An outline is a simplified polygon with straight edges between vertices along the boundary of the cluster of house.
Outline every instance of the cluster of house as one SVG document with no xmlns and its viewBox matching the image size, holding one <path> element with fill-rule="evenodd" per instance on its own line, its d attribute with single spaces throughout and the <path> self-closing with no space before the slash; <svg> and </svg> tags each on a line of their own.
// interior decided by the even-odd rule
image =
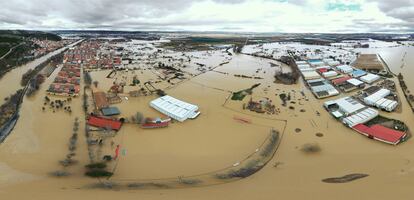
<svg viewBox="0 0 414 200">
<path fill-rule="evenodd" d="M 338 61 L 337 61 L 330 58 L 326 59 L 310 59 L 306 61 L 296 61 L 296 64 L 304 79 L 307 83 L 314 95 L 318 98 L 324 98 L 334 96 L 340 94 L 339 90 L 345 92 L 349 92 L 356 89 L 365 87 L 365 84 L 371 84 L 380 79 L 379 76 L 347 65 L 343 65 Z"/>
<path fill-rule="evenodd" d="M 342 122 L 342 123 L 356 131 L 370 138 L 387 143 L 392 144 L 397 144 L 401 142 L 406 136 L 405 132 L 400 131 L 377 124 L 370 126 L 367 125 L 367 123 L 377 117 L 379 114 L 378 110 L 368 107 L 352 97 L 344 97 L 339 99 L 327 101 L 324 104 L 324 106 L 328 111 L 333 116 Z M 365 98 L 368 102 L 372 97 L 370 96 L 385 96 L 385 89 L 382 89 Z"/>
<path fill-rule="evenodd" d="M 47 91 L 49 94 L 65 96 L 78 96 L 80 91 L 80 85 L 81 67 L 82 63 L 91 58 L 93 50 L 89 49 L 94 47 L 93 43 L 89 42 L 83 42 L 82 44 L 76 47 L 70 49 L 65 52 L 63 56 L 63 66 L 54 80 L 54 81 L 49 87 Z"/>
<path fill-rule="evenodd" d="M 109 46 L 104 46 L 101 41 L 95 41 L 91 40 L 82 44 L 78 50 L 83 52 L 82 57 L 78 57 L 78 61 L 82 63 L 83 67 L 86 71 L 89 71 L 103 69 L 107 69 L 122 68 L 122 61 L 120 56 L 116 56 L 115 53 L 116 50 L 115 47 Z"/>
<path fill-rule="evenodd" d="M 80 91 L 80 66 L 77 64 L 65 63 L 54 80 L 54 82 L 50 85 L 48 90 L 47 91 L 49 94 L 65 96 L 78 96 L 78 95 Z"/>
<path fill-rule="evenodd" d="M 38 57 L 46 54 L 50 52 L 54 51 L 67 45 L 73 41 L 67 40 L 62 40 L 58 41 L 46 40 L 32 39 L 31 42 L 32 42 L 38 46 L 38 48 L 37 48 L 32 51 L 32 55 L 35 57 Z"/>
<path fill-rule="evenodd" d="M 94 59 L 97 55 L 97 50 L 99 47 L 99 43 L 95 41 L 87 41 L 83 42 L 74 48 L 72 48 L 65 52 L 63 59 L 64 64 L 65 63 L 74 63 L 86 65 L 89 61 Z"/>
</svg>

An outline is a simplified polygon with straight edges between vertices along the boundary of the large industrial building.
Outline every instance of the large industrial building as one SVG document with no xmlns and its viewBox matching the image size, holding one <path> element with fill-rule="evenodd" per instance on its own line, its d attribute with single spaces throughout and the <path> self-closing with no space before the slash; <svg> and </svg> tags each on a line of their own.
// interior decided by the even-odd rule
<svg viewBox="0 0 414 200">
<path fill-rule="evenodd" d="M 342 119 L 342 122 L 350 127 L 354 127 L 354 126 L 359 124 L 363 124 L 373 119 L 379 115 L 379 112 L 376 110 L 371 108 L 367 108 L 367 109 L 361 111 Z"/>
<path fill-rule="evenodd" d="M 374 106 L 381 109 L 391 112 L 392 111 L 398 106 L 398 102 L 394 100 L 392 100 L 385 98 L 387 96 L 391 94 L 391 91 L 383 88 L 365 98 L 364 97 L 364 101 L 367 105 Z"/>
<path fill-rule="evenodd" d="M 404 132 L 395 130 L 379 125 L 374 125 L 370 127 L 363 124 L 358 124 L 353 127 L 354 130 L 370 138 L 386 143 L 395 145 L 399 143 L 405 138 L 407 134 Z"/>
<path fill-rule="evenodd" d="M 178 121 L 182 122 L 188 119 L 193 119 L 197 117 L 200 113 L 198 110 L 198 106 L 179 100 L 167 95 L 162 97 L 161 97 L 154 100 L 150 102 L 150 106 L 162 113 Z"/>
<path fill-rule="evenodd" d="M 365 108 L 367 107 L 360 103 L 356 100 L 351 97 L 345 97 L 335 100 L 331 100 L 324 103 L 324 105 L 327 109 L 328 108 L 332 106 L 337 106 L 339 111 L 340 111 L 346 115 L 348 115 L 356 112 Z"/>
<path fill-rule="evenodd" d="M 369 84 L 370 84 L 380 79 L 380 76 L 370 73 L 367 74 L 367 75 L 360 77 L 360 81 L 361 80 Z"/>
</svg>

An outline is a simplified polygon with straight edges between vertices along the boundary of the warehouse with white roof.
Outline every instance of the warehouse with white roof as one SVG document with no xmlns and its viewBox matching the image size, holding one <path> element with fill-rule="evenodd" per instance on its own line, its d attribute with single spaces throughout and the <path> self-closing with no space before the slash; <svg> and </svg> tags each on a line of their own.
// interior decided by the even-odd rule
<svg viewBox="0 0 414 200">
<path fill-rule="evenodd" d="M 361 81 L 357 79 L 353 78 L 348 80 L 347 81 L 347 82 L 356 87 L 360 87 L 365 84 Z"/>
<path fill-rule="evenodd" d="M 351 66 L 347 65 L 340 65 L 338 66 L 335 67 L 341 72 L 344 73 L 351 73 L 353 72 L 353 68 Z"/>
<path fill-rule="evenodd" d="M 335 103 L 338 107 L 339 111 L 343 112 L 346 115 L 351 114 L 363 109 L 367 107 L 360 103 L 358 101 L 351 97 L 344 97 L 342 98 L 328 101 L 324 103 L 324 105 L 327 109 L 328 108 L 332 105 L 335 105 Z"/>
<path fill-rule="evenodd" d="M 370 84 L 380 79 L 380 76 L 370 73 L 367 74 L 367 75 L 360 77 L 360 81 L 361 79 L 362 81 L 367 83 Z"/>
<path fill-rule="evenodd" d="M 297 65 L 299 69 L 306 68 L 310 68 L 312 67 L 308 64 L 300 64 L 298 65 Z"/>
<path fill-rule="evenodd" d="M 372 106 L 391 112 L 392 111 L 398 106 L 398 102 L 394 100 L 386 99 L 385 97 L 391 94 L 391 91 L 387 89 L 382 88 L 376 92 L 364 98 L 364 102 L 369 105 Z"/>
<path fill-rule="evenodd" d="M 332 77 L 334 77 L 338 75 L 338 73 L 334 71 L 328 71 L 323 73 L 322 72 L 323 77 L 327 78 Z"/>
<path fill-rule="evenodd" d="M 365 123 L 373 119 L 379 115 L 378 111 L 374 109 L 370 108 L 368 108 L 366 109 L 361 111 L 345 118 L 342 121 L 342 122 L 350 127 L 354 127 L 356 125 Z"/>
<path fill-rule="evenodd" d="M 193 119 L 197 117 L 200 113 L 198 110 L 198 106 L 188 103 L 182 101 L 174 98 L 170 96 L 166 95 L 166 96 L 161 97 L 154 100 L 150 102 L 150 106 L 162 113 L 178 121 L 182 122 L 188 119 Z"/>
<path fill-rule="evenodd" d="M 307 64 L 307 62 L 305 61 L 296 61 L 294 62 L 298 65 Z"/>
<path fill-rule="evenodd" d="M 321 78 L 321 77 L 317 72 L 313 71 L 303 71 L 302 74 L 305 80 L 309 80 Z"/>
</svg>

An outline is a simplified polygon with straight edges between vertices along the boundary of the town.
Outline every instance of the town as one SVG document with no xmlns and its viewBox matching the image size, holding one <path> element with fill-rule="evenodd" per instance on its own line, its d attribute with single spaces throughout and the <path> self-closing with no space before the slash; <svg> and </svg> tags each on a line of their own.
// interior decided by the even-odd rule
<svg viewBox="0 0 414 200">
<path fill-rule="evenodd" d="M 414 128 L 414 80 L 410 77 L 414 68 L 414 29 L 410 18 L 412 3 L 359 0 L 340 1 L 269 1 L 265 0 L 235 1 L 202 0 L 198 1 L 110 1 L 98 0 L 76 1 L 35 1 L 9 1 L 0 7 L 0 189 L 3 199 L 143 199 L 166 200 L 175 199 L 218 200 L 239 199 L 411 199 L 414 168 L 412 132 Z"/>
</svg>

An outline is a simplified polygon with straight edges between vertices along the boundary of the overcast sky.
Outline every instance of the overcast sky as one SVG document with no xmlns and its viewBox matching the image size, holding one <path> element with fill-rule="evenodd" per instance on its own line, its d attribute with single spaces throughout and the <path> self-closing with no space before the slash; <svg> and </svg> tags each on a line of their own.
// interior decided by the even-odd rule
<svg viewBox="0 0 414 200">
<path fill-rule="evenodd" d="M 246 32 L 414 32 L 414 0 L 280 0 L 0 0 L 0 29 L 39 29 L 43 30 L 84 29 L 127 30 L 213 31 Z"/>
</svg>

